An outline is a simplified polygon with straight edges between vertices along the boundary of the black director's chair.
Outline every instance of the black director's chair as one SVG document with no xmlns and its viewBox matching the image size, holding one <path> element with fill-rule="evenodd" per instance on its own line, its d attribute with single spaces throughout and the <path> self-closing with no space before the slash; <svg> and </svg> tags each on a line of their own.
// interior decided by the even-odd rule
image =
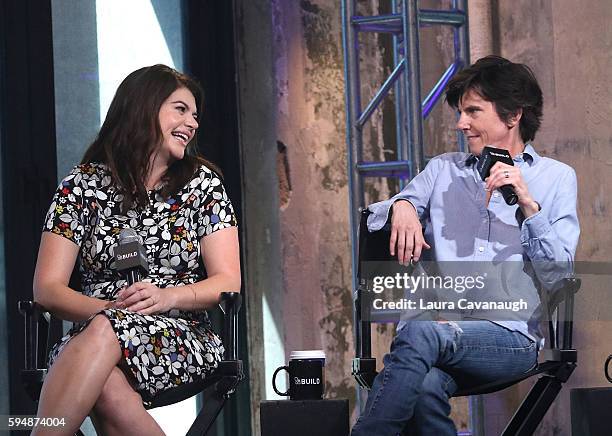
<svg viewBox="0 0 612 436">
<path fill-rule="evenodd" d="M 527 395 L 503 432 L 503 436 L 523 436 L 532 435 L 562 388 L 563 383 L 567 381 L 577 365 L 577 351 L 572 348 L 572 338 L 574 294 L 579 290 L 581 282 L 578 278 L 563 279 L 548 297 L 547 314 L 549 336 L 546 348 L 541 351 L 540 355 L 544 359 L 534 369 L 518 376 L 486 384 L 470 389 L 459 390 L 454 396 L 480 395 L 499 391 L 535 375 L 541 375 Z M 359 263 L 357 275 L 357 287 L 354 300 L 356 315 L 356 357 L 353 361 L 352 372 L 361 388 L 369 390 L 376 375 L 376 359 L 371 356 L 371 322 L 361 319 L 361 307 L 365 299 L 367 280 L 361 264 L 365 262 L 388 261 L 394 260 L 389 254 L 390 231 L 387 227 L 375 232 L 368 232 L 367 227 L 367 218 L 370 213 L 366 208 L 361 214 L 359 233 Z"/>
<path fill-rule="evenodd" d="M 204 397 L 203 405 L 186 436 L 205 435 L 209 431 L 230 395 L 234 392 L 237 386 L 244 377 L 242 362 L 238 355 L 238 315 L 241 305 L 241 294 L 236 292 L 222 292 L 219 305 L 223 313 L 223 344 L 225 348 L 224 358 L 214 372 L 203 380 L 180 386 L 162 393 L 155 398 L 149 409 L 165 406 L 179 402 L 191 397 L 201 392 Z M 19 312 L 25 316 L 25 360 L 26 368 L 21 371 L 22 382 L 27 392 L 33 400 L 38 401 L 43 382 L 47 372 L 46 364 L 49 348 L 52 343 L 49 338 L 51 317 L 42 306 L 32 301 L 19 301 Z M 78 430 L 77 435 L 83 434 Z"/>
</svg>

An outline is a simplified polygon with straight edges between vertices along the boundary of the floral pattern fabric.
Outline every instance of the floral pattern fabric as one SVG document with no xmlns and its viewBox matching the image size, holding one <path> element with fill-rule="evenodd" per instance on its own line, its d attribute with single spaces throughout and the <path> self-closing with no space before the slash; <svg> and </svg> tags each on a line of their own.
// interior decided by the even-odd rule
<svg viewBox="0 0 612 436">
<path fill-rule="evenodd" d="M 139 234 L 146 250 L 149 264 L 149 273 L 145 280 L 163 288 L 194 283 L 205 278 L 200 253 L 200 239 L 218 230 L 237 225 L 233 208 L 217 175 L 205 166 L 201 166 L 190 181 L 176 194 L 164 200 L 158 190 L 149 191 L 149 204 L 144 208 L 121 211 L 122 195 L 112 184 L 109 168 L 102 164 L 91 163 L 78 166 L 60 183 L 46 218 L 43 230 L 61 235 L 79 246 L 79 267 L 82 283 L 82 291 L 85 295 L 106 300 L 114 300 L 118 292 L 126 285 L 126 280 L 115 270 L 114 251 L 120 231 L 125 228 L 131 228 Z M 148 404 L 156 394 L 167 389 L 205 377 L 215 369 L 222 357 L 223 347 L 219 338 L 212 330 L 205 310 L 192 312 L 175 310 L 159 315 L 142 315 L 121 309 L 107 309 L 101 312 L 109 319 L 123 350 L 124 361 L 144 402 Z M 75 325 L 51 350 L 49 360 L 50 366 L 66 344 L 87 326 L 89 321 Z"/>
</svg>

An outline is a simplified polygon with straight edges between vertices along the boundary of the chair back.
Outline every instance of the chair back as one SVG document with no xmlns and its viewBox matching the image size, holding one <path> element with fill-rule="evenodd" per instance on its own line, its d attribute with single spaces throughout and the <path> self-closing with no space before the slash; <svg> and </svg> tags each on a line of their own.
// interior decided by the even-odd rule
<svg viewBox="0 0 612 436">
<path fill-rule="evenodd" d="M 390 226 L 388 223 L 380 230 L 373 232 L 369 232 L 367 225 L 367 219 L 371 213 L 367 208 L 361 212 L 361 216 L 359 230 L 359 239 L 358 254 L 360 262 L 369 261 L 392 261 L 395 257 L 390 255 L 389 249 L 390 231 Z M 389 212 L 389 220 L 391 216 L 391 209 Z"/>
<path fill-rule="evenodd" d="M 356 354 L 360 357 L 371 357 L 371 337 L 370 320 L 364 321 L 362 318 L 362 306 L 364 303 L 365 292 L 367 292 L 367 282 L 369 277 L 366 277 L 366 272 L 363 267 L 365 262 L 377 262 L 394 261 L 396 257 L 390 255 L 389 245 L 390 237 L 390 226 L 388 223 L 380 230 L 373 232 L 369 232 L 367 224 L 367 220 L 371 212 L 367 209 L 361 210 L 358 240 L 357 285 L 355 292 L 355 310 L 358 321 L 356 325 Z M 388 222 L 390 222 L 391 212 L 389 210 L 389 218 Z M 368 275 L 372 274 L 372 271 L 368 271 Z"/>
</svg>

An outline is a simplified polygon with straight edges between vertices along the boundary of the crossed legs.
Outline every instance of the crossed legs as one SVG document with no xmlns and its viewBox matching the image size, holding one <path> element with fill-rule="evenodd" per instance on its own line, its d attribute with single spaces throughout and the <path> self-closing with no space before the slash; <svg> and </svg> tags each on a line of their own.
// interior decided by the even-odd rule
<svg viewBox="0 0 612 436">
<path fill-rule="evenodd" d="M 93 409 L 95 426 L 99 433 L 108 436 L 131 434 L 138 435 L 163 435 L 163 432 L 157 423 L 148 413 L 143 406 L 140 395 L 134 391 L 124 373 L 118 367 L 114 367 Z"/>
<path fill-rule="evenodd" d="M 36 427 L 31 435 L 72 435 L 78 429 L 85 418 L 93 409 L 104 434 L 141 434 L 154 435 L 163 433 L 157 424 L 144 408 L 139 395 L 133 390 L 125 376 L 117 366 L 122 357 L 121 349 L 108 319 L 102 315 L 97 315 L 84 330 L 67 344 L 54 363 L 47 376 L 41 392 L 38 411 L 38 417 L 64 417 L 66 425 L 62 427 Z"/>
<path fill-rule="evenodd" d="M 392 344 L 391 352 L 384 357 L 384 368 L 375 379 L 364 410 L 352 431 L 352 436 L 394 436 L 406 430 L 412 435 L 457 435 L 454 425 L 448 416 L 450 411 L 448 400 L 459 386 L 469 387 L 489 382 L 501 378 L 526 372 L 536 364 L 537 348 L 535 343 L 524 335 L 488 321 L 468 321 L 439 323 L 430 321 L 411 321 L 397 333 Z"/>
</svg>

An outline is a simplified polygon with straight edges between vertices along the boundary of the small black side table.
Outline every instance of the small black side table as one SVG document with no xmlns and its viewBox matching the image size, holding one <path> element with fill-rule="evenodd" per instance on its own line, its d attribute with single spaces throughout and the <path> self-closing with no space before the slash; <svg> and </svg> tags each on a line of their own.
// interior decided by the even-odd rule
<svg viewBox="0 0 612 436">
<path fill-rule="evenodd" d="M 593 388 L 577 388 L 571 389 L 570 394 L 572 436 L 607 436 L 612 435 L 612 387 L 597 387 Z"/>
<path fill-rule="evenodd" d="M 329 400 L 293 400 L 261 401 L 260 409 L 261 436 L 349 436 L 349 403 L 347 399 L 331 399 Z"/>
</svg>

